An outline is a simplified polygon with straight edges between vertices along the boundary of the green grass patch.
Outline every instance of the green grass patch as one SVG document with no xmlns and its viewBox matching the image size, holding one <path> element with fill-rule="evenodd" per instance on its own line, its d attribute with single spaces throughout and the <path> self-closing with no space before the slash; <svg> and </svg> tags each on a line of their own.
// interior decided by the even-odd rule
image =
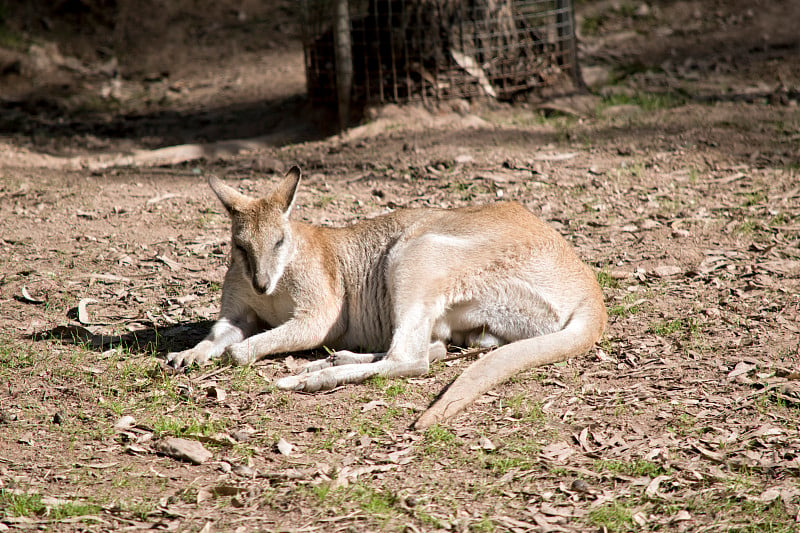
<svg viewBox="0 0 800 533">
<path fill-rule="evenodd" d="M 189 435 L 200 434 L 198 435 L 210 436 L 222 432 L 226 429 L 228 422 L 224 420 L 199 420 L 191 416 L 181 419 L 171 415 L 160 415 L 152 421 L 151 426 L 153 430 L 156 434 L 167 434 L 175 436 Z"/>
<path fill-rule="evenodd" d="M 638 311 L 638 307 L 630 307 L 623 305 L 616 305 L 611 307 L 608 312 L 610 316 L 626 317 L 634 314 Z"/>
<path fill-rule="evenodd" d="M 392 424 L 393 420 L 399 417 L 403 416 L 403 410 L 397 407 L 386 406 L 378 418 L 365 418 L 360 414 L 354 415 L 353 422 L 357 427 L 357 430 L 360 435 L 366 435 L 372 438 L 376 438 L 385 433 Z"/>
<path fill-rule="evenodd" d="M 639 477 L 649 477 L 653 478 L 659 475 L 664 475 L 670 473 L 667 469 L 656 463 L 642 459 L 638 459 L 631 461 L 607 460 L 598 460 L 593 463 L 593 470 Z"/>
<path fill-rule="evenodd" d="M 339 515 L 348 514 L 355 508 L 359 509 L 364 512 L 370 526 L 364 529 L 373 530 L 388 528 L 389 521 L 407 516 L 407 511 L 402 505 L 400 495 L 391 489 L 381 489 L 362 483 L 358 483 L 340 488 L 333 488 L 331 481 L 321 484 L 302 487 L 293 493 L 293 501 L 304 500 L 315 507 L 324 509 L 329 513 Z M 270 495 L 273 500 L 275 495 Z"/>
<path fill-rule="evenodd" d="M 259 374 L 257 369 L 251 366 L 241 366 L 239 367 L 234 367 L 229 386 L 231 391 L 250 392 L 256 391 L 268 388 L 269 386 Z"/>
<path fill-rule="evenodd" d="M 396 399 L 404 395 L 407 389 L 405 383 L 401 382 L 390 384 L 384 391 L 384 393 L 387 399 Z"/>
<path fill-rule="evenodd" d="M 499 450 L 491 452 L 483 452 L 482 458 L 484 467 L 497 476 L 501 476 L 512 470 L 529 470 L 541 465 L 535 458 L 541 450 L 540 444 L 525 441 L 516 443 L 508 443 Z"/>
<path fill-rule="evenodd" d="M 391 379 L 383 375 L 378 374 L 371 377 L 366 380 L 364 383 L 371 387 L 383 391 L 387 387 Z"/>
<path fill-rule="evenodd" d="M 765 192 L 761 190 L 755 190 L 744 194 L 744 200 L 741 207 L 750 207 L 755 206 L 762 205 L 766 204 L 768 200 L 767 196 Z"/>
<path fill-rule="evenodd" d="M 511 409 L 511 417 L 526 422 L 536 424 L 540 424 L 544 422 L 546 418 L 541 402 L 530 399 L 528 394 L 523 392 L 515 395 L 505 400 L 506 405 Z"/>
<path fill-rule="evenodd" d="M 40 494 L 18 493 L 4 490 L 0 490 L 0 517 L 16 517 L 47 516 L 54 520 L 58 520 L 71 517 L 91 515 L 98 513 L 102 507 L 93 503 L 71 501 L 54 504 L 47 504 Z"/>
<path fill-rule="evenodd" d="M 321 195 L 314 203 L 314 207 L 319 209 L 323 209 L 329 206 L 335 201 L 335 197 L 331 195 Z"/>
<path fill-rule="evenodd" d="M 433 455 L 437 455 L 445 452 L 449 452 L 457 443 L 456 436 L 446 427 L 436 424 L 426 429 L 423 435 L 422 445 L 422 449 L 425 454 Z"/>
<path fill-rule="evenodd" d="M 652 111 L 675 108 L 686 103 L 686 97 L 675 92 L 655 93 L 643 92 L 639 92 L 632 95 L 624 94 L 614 94 L 604 97 L 602 101 L 598 106 L 598 112 L 610 107 L 624 105 L 634 105 L 646 111 Z"/>
<path fill-rule="evenodd" d="M 33 367 L 36 359 L 34 349 L 30 346 L 24 347 L 17 344 L 11 344 L 4 341 L 0 349 L 0 370 L 14 370 Z"/>
<path fill-rule="evenodd" d="M 635 303 L 637 300 L 637 294 L 627 294 L 622 300 L 620 304 L 615 305 L 608 309 L 609 316 L 616 316 L 624 318 L 625 317 L 637 314 L 641 311 L 641 303 Z"/>
<path fill-rule="evenodd" d="M 747 217 L 741 222 L 735 225 L 733 229 L 733 233 L 742 236 L 751 236 L 759 228 L 759 224 L 751 218 Z"/>
<path fill-rule="evenodd" d="M 478 521 L 471 524 L 469 530 L 480 533 L 492 533 L 496 531 L 496 526 L 494 522 L 490 517 L 484 517 Z"/>
<path fill-rule="evenodd" d="M 596 277 L 598 282 L 602 288 L 610 288 L 615 289 L 620 288 L 620 284 L 618 280 L 612 276 L 610 269 L 607 265 L 596 272 Z"/>
<path fill-rule="evenodd" d="M 632 530 L 634 526 L 633 511 L 623 503 L 618 501 L 614 501 L 605 504 L 591 511 L 588 515 L 588 521 L 592 524 L 611 532 L 626 531 Z"/>
<path fill-rule="evenodd" d="M 692 318 L 682 319 L 684 318 L 680 318 L 671 320 L 654 323 L 649 326 L 648 331 L 657 335 L 665 336 L 681 332 L 684 332 L 693 335 L 697 334 L 700 330 L 700 324 L 696 319 Z"/>
<path fill-rule="evenodd" d="M 398 512 L 397 506 L 399 502 L 397 494 L 388 490 L 377 490 L 371 487 L 361 485 L 357 485 L 352 488 L 350 496 L 350 500 L 355 502 L 358 506 L 369 515 L 373 517 L 381 517 L 386 518 Z"/>
</svg>

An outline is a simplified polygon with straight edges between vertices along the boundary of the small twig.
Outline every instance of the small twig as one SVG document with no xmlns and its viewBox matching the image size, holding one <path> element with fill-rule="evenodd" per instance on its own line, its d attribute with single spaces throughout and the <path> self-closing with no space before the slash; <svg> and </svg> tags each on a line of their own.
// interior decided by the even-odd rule
<svg viewBox="0 0 800 533">
<path fill-rule="evenodd" d="M 476 358 L 482 354 L 487 353 L 495 348 L 474 348 L 465 350 L 460 353 L 438 360 L 445 363 L 452 361 L 471 357 L 475 356 Z"/>
<path fill-rule="evenodd" d="M 224 366 L 220 366 L 222 367 L 217 368 L 206 373 L 191 380 L 197 382 L 202 382 L 223 372 L 230 367 Z"/>
</svg>

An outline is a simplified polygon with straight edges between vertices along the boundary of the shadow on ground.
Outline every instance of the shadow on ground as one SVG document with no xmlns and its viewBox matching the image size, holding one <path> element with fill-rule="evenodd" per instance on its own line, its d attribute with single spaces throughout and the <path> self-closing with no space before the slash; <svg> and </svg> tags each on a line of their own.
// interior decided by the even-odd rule
<svg viewBox="0 0 800 533">
<path fill-rule="evenodd" d="M 333 133 L 331 113 L 324 109 L 311 109 L 303 93 L 285 98 L 273 100 L 238 103 L 216 108 L 203 108 L 184 111 L 163 109 L 147 113 L 134 113 L 109 116 L 105 114 L 68 114 L 51 101 L 41 100 L 35 95 L 12 102 L 0 109 L 0 135 L 14 136 L 25 135 L 48 144 L 62 144 L 81 136 L 92 136 L 100 139 L 136 141 L 146 148 L 159 148 L 173 145 L 259 137 L 274 135 L 285 138 L 285 142 L 304 142 L 324 138 Z"/>
</svg>

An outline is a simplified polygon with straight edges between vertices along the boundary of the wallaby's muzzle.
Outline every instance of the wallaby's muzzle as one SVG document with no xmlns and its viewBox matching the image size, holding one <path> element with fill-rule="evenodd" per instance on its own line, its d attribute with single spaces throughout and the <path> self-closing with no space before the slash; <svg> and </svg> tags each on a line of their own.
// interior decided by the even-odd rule
<svg viewBox="0 0 800 533">
<path fill-rule="evenodd" d="M 252 280 L 252 284 L 255 291 L 259 294 L 266 294 L 269 287 L 268 282 L 263 282 L 254 277 Z"/>
</svg>

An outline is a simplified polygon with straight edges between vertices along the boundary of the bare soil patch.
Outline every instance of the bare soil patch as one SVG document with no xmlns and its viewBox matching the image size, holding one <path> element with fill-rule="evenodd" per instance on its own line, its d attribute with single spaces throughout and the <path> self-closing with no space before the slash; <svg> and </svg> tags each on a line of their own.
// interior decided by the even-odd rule
<svg viewBox="0 0 800 533">
<path fill-rule="evenodd" d="M 585 67 L 605 79 L 591 101 L 562 100 L 545 113 L 528 104 L 473 103 L 466 109 L 388 108 L 341 136 L 330 136 L 323 114 L 308 110 L 303 97 L 302 56 L 292 13 L 284 3 L 225 3 L 189 17 L 169 16 L 164 46 L 145 46 L 156 30 L 136 18 L 127 26 L 102 21 L 106 11 L 90 11 L 96 33 L 58 34 L 80 23 L 55 13 L 47 32 L 34 14 L 7 18 L 3 29 L 25 42 L 3 47 L 1 84 L 0 136 L 0 529 L 109 530 L 153 528 L 188 531 L 313 530 L 504 531 L 796 531 L 800 510 L 800 184 L 800 112 L 798 108 L 800 38 L 785 20 L 798 14 L 794 2 L 662 2 L 581 2 L 578 7 Z M 587 357 L 521 374 L 443 426 L 419 434 L 408 429 L 416 417 L 469 361 L 438 364 L 427 377 L 376 381 L 311 395 L 274 391 L 269 383 L 318 353 L 275 358 L 244 369 L 214 365 L 168 376 L 158 363 L 166 352 L 190 346 L 206 333 L 217 312 L 229 246 L 227 216 L 204 182 L 213 173 L 253 195 L 267 190 L 277 174 L 295 162 L 307 173 L 294 215 L 321 224 L 341 224 L 403 206 L 454 206 L 516 198 L 557 228 L 598 271 L 611 317 L 605 338 Z M 268 139 L 218 156 L 154 167 L 68 168 L 60 159 L 252 137 Z M 49 47 L 50 84 L 40 83 L 31 45 L 57 42 L 60 61 Z M 102 68 L 113 56 L 120 74 L 104 74 Z M 181 460 L 187 440 L 195 459 Z"/>
</svg>

